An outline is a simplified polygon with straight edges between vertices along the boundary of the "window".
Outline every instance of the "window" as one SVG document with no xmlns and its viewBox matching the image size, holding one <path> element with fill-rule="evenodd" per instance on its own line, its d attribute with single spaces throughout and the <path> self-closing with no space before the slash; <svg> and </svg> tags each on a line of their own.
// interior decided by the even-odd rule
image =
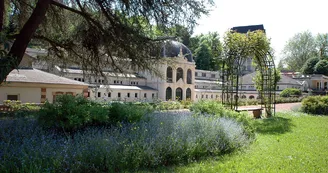
<svg viewBox="0 0 328 173">
<path fill-rule="evenodd" d="M 201 98 L 204 98 L 204 96 L 203 94 Z"/>
<path fill-rule="evenodd" d="M 189 88 L 187 88 L 186 93 L 186 97 L 187 99 L 191 99 L 191 89 Z"/>
<path fill-rule="evenodd" d="M 198 98 L 198 95 L 196 95 L 196 98 Z"/>
<path fill-rule="evenodd" d="M 18 98 L 18 95 L 7 95 L 7 100 L 16 100 L 17 102 Z"/>
<path fill-rule="evenodd" d="M 155 96 L 154 92 L 153 94 L 152 92 L 152 98 L 156 97 Z"/>
<path fill-rule="evenodd" d="M 90 97 L 90 93 L 89 91 L 87 97 Z"/>
<path fill-rule="evenodd" d="M 213 99 L 213 95 L 211 95 L 211 99 Z"/>
<path fill-rule="evenodd" d="M 138 85 L 138 82 L 136 82 L 136 85 Z"/>
<path fill-rule="evenodd" d="M 97 80 L 95 78 L 95 83 L 97 83 Z"/>
<path fill-rule="evenodd" d="M 172 74 L 172 68 L 171 67 L 167 67 L 167 74 L 166 72 L 167 81 L 168 83 L 172 83 L 173 79 L 172 80 L 173 74 L 172 76 L 173 72 Z"/>
<path fill-rule="evenodd" d="M 195 72 L 195 76 L 198 76 L 198 74 L 199 73 Z"/>
<path fill-rule="evenodd" d="M 104 80 L 102 80 L 102 83 L 104 83 Z"/>
<path fill-rule="evenodd" d="M 122 84 L 122 81 L 119 82 Z"/>
<path fill-rule="evenodd" d="M 211 78 L 215 78 L 215 74 L 211 74 Z"/>
<path fill-rule="evenodd" d="M 98 92 L 98 97 L 101 97 L 101 92 Z"/>
<path fill-rule="evenodd" d="M 85 82 L 85 79 L 83 77 L 82 82 Z"/>
<path fill-rule="evenodd" d="M 130 97 L 130 93 L 127 93 L 127 97 L 129 98 Z"/>
<path fill-rule="evenodd" d="M 208 97 L 208 95 L 206 95 L 206 100 Z"/>
<path fill-rule="evenodd" d="M 135 93 L 135 98 L 139 97 L 138 96 L 138 93 Z"/>
<path fill-rule="evenodd" d="M 278 87 L 277 85 L 276 90 L 279 90 L 279 86 Z"/>
<path fill-rule="evenodd" d="M 187 75 L 187 84 L 192 84 L 192 71 L 189 69 L 188 68 Z"/>
<path fill-rule="evenodd" d="M 206 77 L 206 73 L 202 73 L 202 77 Z"/>
<path fill-rule="evenodd" d="M 111 97 L 111 93 L 109 91 L 108 96 L 109 97 Z"/>
<path fill-rule="evenodd" d="M 81 78 L 78 78 L 78 81 L 81 81 Z"/>
<path fill-rule="evenodd" d="M 77 78 L 74 78 L 74 80 L 77 80 Z"/>
<path fill-rule="evenodd" d="M 121 96 L 121 93 L 118 93 L 118 98 L 122 97 Z"/>
<path fill-rule="evenodd" d="M 176 77 L 176 81 L 178 81 L 180 79 L 184 80 L 183 79 L 183 69 L 182 68 L 178 68 L 177 71 Z"/>
<path fill-rule="evenodd" d="M 144 98 L 147 98 L 147 93 L 144 93 Z"/>
</svg>

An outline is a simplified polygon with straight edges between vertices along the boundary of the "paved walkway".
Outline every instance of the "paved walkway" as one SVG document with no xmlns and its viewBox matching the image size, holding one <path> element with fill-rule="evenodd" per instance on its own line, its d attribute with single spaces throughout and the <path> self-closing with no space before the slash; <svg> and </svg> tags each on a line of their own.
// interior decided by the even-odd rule
<svg viewBox="0 0 328 173">
<path fill-rule="evenodd" d="M 297 103 L 286 103 L 276 104 L 276 112 L 280 112 L 293 110 L 293 108 L 296 108 L 301 106 L 301 103 L 299 102 Z M 239 106 L 239 108 L 255 107 L 260 107 L 260 105 L 253 105 L 249 106 Z"/>
</svg>

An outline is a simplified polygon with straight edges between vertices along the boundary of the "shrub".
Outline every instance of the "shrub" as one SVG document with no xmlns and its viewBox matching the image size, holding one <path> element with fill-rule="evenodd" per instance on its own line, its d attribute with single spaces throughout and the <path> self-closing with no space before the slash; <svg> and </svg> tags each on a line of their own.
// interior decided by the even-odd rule
<svg viewBox="0 0 328 173">
<path fill-rule="evenodd" d="M 81 128 L 94 121 L 98 122 L 104 118 L 101 118 L 106 111 L 108 116 L 108 111 L 99 104 L 88 100 L 80 96 L 75 97 L 68 95 L 57 96 L 55 103 L 51 104 L 52 103 L 47 102 L 43 105 L 38 114 L 38 119 L 39 123 L 45 127 L 50 128 L 61 129 L 65 131 L 73 131 Z M 92 116 L 91 113 L 101 113 L 100 117 L 96 116 Z"/>
<path fill-rule="evenodd" d="M 302 94 L 301 90 L 300 89 L 292 88 L 287 88 L 285 89 L 280 93 L 280 97 L 286 97 L 297 96 L 301 96 Z"/>
<path fill-rule="evenodd" d="M 41 125 L 47 128 L 52 128 L 67 131 L 75 131 L 90 125 L 111 125 L 120 122 L 135 122 L 139 121 L 144 115 L 152 111 L 152 106 L 145 104 L 123 103 L 117 102 L 113 102 L 109 104 L 105 105 L 100 103 L 88 100 L 80 96 L 75 97 L 68 95 L 58 96 L 55 103 L 52 104 L 47 102 L 42 107 L 38 114 L 38 120 Z"/>
<path fill-rule="evenodd" d="M 156 109 L 161 110 L 167 110 L 182 109 L 183 107 L 183 105 L 178 101 L 164 101 L 157 103 L 156 108 Z"/>
<path fill-rule="evenodd" d="M 193 104 L 190 108 L 191 112 L 192 110 L 196 116 L 199 115 L 207 114 L 211 116 L 218 117 L 222 117 L 231 118 L 242 124 L 244 128 L 250 135 L 254 135 L 254 128 L 250 117 L 247 113 L 243 112 L 237 112 L 233 110 L 226 109 L 222 104 L 216 101 L 209 100 L 207 101 L 199 101 Z"/>
<path fill-rule="evenodd" d="M 52 132 L 46 131 L 38 126 L 34 121 L 23 121 L 19 120 L 9 121 L 0 121 L 0 135 L 2 140 L 0 140 L 0 160 L 5 160 L 0 165 L 0 170 L 5 170 L 9 172 L 46 172 L 123 172 L 126 170 L 131 170 L 128 172 L 136 172 L 143 168 L 151 168 L 172 163 L 191 162 L 198 158 L 205 157 L 209 155 L 219 155 L 247 145 L 250 141 L 240 124 L 229 118 L 215 118 L 203 116 L 195 117 L 191 116 L 190 113 L 167 113 L 150 114 L 150 121 L 141 121 L 133 124 L 129 123 L 122 123 L 121 126 L 108 128 L 92 127 L 76 133 L 73 140 L 62 135 L 57 135 Z"/>
<path fill-rule="evenodd" d="M 302 108 L 301 106 L 302 111 L 306 112 L 306 113 L 322 115 L 328 115 L 328 96 L 309 96 L 305 98 L 304 98 L 302 102 Z"/>
<path fill-rule="evenodd" d="M 40 106 L 34 103 L 21 103 L 21 101 L 4 100 L 3 103 L 6 106 L 13 109 L 13 111 L 5 112 L 7 113 L 2 113 L 2 116 L 7 117 L 19 118 L 22 117 L 34 117 L 36 113 L 40 108 Z"/>
<path fill-rule="evenodd" d="M 275 103 L 288 103 L 301 102 L 303 98 L 304 97 L 276 97 Z"/>
</svg>

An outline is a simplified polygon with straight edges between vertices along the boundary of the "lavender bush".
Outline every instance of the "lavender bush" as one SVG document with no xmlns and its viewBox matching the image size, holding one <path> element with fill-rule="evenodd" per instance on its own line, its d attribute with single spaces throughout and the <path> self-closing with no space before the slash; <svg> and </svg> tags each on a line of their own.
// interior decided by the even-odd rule
<svg viewBox="0 0 328 173">
<path fill-rule="evenodd" d="M 175 163 L 195 161 L 198 158 L 210 155 L 219 155 L 247 145 L 250 141 L 242 126 L 233 119 L 221 117 L 217 118 L 202 116 L 193 116 L 187 112 L 154 113 L 139 122 L 131 124 L 122 123 L 118 126 L 106 127 L 92 127 L 80 132 L 75 133 L 74 136 L 66 136 L 43 130 L 34 120 L 0 120 L 0 170 L 11 172 L 102 172 L 114 172 L 126 170 L 130 170 L 135 171 L 141 168 L 148 168 Z"/>
</svg>

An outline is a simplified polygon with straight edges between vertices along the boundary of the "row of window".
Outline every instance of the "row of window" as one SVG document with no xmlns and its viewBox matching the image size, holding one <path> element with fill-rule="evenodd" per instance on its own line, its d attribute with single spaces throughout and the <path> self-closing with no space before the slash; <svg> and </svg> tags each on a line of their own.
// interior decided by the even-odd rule
<svg viewBox="0 0 328 173">
<path fill-rule="evenodd" d="M 106 96 L 110 98 L 111 96 L 112 98 L 112 93 L 108 92 L 110 93 L 103 93 L 103 96 Z M 98 92 L 97 95 L 97 97 L 102 97 L 102 93 L 100 92 Z M 117 93 L 117 97 L 120 98 L 121 98 L 121 93 L 119 93 L 121 92 Z M 130 98 L 131 97 L 130 93 L 127 93 L 126 97 Z M 138 98 L 138 93 L 134 93 L 134 97 L 137 98 Z M 147 98 L 147 93 L 144 93 L 144 98 Z M 152 93 L 152 98 L 153 98 L 155 97 L 155 93 Z M 90 97 L 90 92 L 88 92 L 88 97 Z"/>
<path fill-rule="evenodd" d="M 179 87 L 178 89 L 177 87 L 175 94 L 176 92 L 176 99 L 178 100 L 182 100 L 183 98 L 183 89 Z M 172 100 L 173 91 L 171 87 L 168 87 L 166 90 L 166 100 Z M 192 89 L 188 88 L 186 90 L 186 99 L 191 99 L 191 90 Z"/>
<path fill-rule="evenodd" d="M 168 83 L 172 83 L 173 81 L 173 69 L 171 67 L 167 67 L 166 78 L 167 76 L 167 81 Z M 179 67 L 180 68 L 177 68 L 176 78 L 176 82 L 180 80 L 181 78 L 183 81 L 183 69 Z M 189 68 L 187 71 L 187 84 L 192 84 L 192 72 Z"/>
<path fill-rule="evenodd" d="M 207 76 L 206 73 L 201 73 L 201 74 L 202 77 L 206 77 Z M 216 78 L 216 74 L 211 74 L 211 78 Z M 195 76 L 198 76 L 198 72 L 195 72 Z"/>
<path fill-rule="evenodd" d="M 84 78 L 74 78 L 74 80 L 84 82 L 85 81 Z"/>
<path fill-rule="evenodd" d="M 205 98 L 208 99 L 209 98 L 208 95 L 205 95 Z M 215 97 L 212 95 L 209 97 L 212 99 Z M 201 95 L 202 100 L 204 97 L 204 95 Z M 214 96 L 217 98 L 219 98 L 219 95 Z M 198 95 L 196 95 L 196 98 L 198 98 Z"/>
</svg>

